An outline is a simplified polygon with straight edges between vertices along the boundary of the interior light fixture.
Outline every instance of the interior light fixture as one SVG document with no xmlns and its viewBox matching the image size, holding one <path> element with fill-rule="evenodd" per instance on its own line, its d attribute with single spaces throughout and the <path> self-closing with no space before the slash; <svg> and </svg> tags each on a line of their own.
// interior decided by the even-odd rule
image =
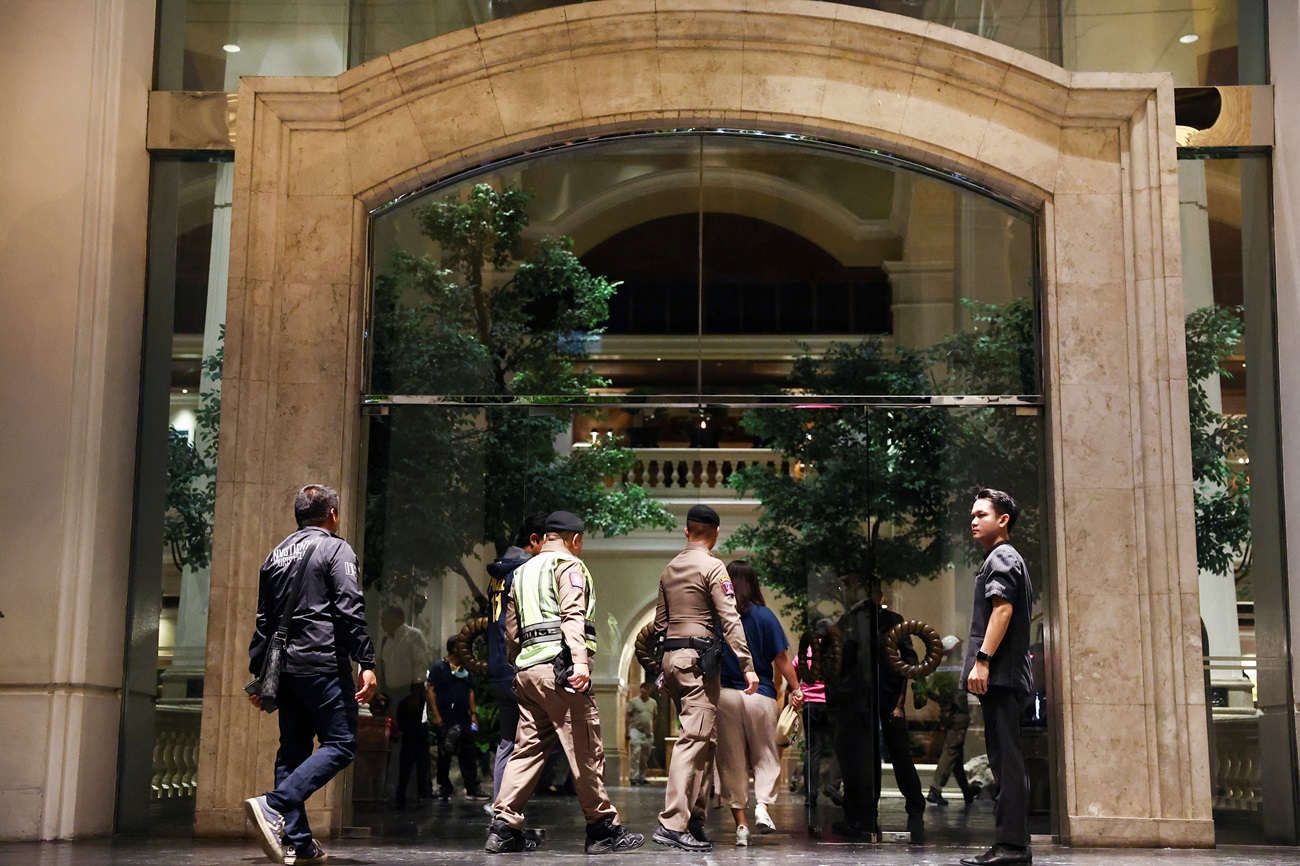
<svg viewBox="0 0 1300 866">
<path fill-rule="evenodd" d="M 1196 42 L 1199 40 L 1199 36 L 1193 32 L 1179 37 L 1179 42 L 1185 44 L 1191 44 Z"/>
<path fill-rule="evenodd" d="M 239 45 L 232 43 L 228 43 L 222 46 L 222 50 L 228 53 L 238 53 L 242 50 Z"/>
</svg>

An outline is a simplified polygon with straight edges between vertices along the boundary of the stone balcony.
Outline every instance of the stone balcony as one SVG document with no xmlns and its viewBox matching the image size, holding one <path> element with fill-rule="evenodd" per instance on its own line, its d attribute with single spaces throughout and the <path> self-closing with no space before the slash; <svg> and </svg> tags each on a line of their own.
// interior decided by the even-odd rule
<svg viewBox="0 0 1300 866">
<path fill-rule="evenodd" d="M 741 448 L 635 448 L 637 460 L 635 468 L 622 479 L 623 483 L 637 484 L 646 488 L 657 498 L 693 497 L 700 496 L 723 499 L 744 499 L 727 484 L 727 479 L 736 471 L 755 464 L 764 464 L 771 470 L 786 475 L 792 474 L 790 462 L 779 452 L 771 449 Z"/>
</svg>

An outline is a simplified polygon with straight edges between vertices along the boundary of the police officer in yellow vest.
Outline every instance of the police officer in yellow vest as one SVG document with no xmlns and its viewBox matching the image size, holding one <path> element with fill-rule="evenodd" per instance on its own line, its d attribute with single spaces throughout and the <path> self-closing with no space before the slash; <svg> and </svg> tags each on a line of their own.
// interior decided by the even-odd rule
<svg viewBox="0 0 1300 866">
<path fill-rule="evenodd" d="M 619 825 L 617 811 L 609 801 L 603 781 L 604 759 L 598 712 L 590 693 L 590 659 L 596 651 L 593 580 L 581 557 L 585 527 L 580 517 L 559 510 L 546 517 L 544 542 L 539 553 L 516 570 L 507 604 L 506 643 L 518 671 L 515 682 L 520 714 L 514 749 L 505 768 L 485 849 L 489 853 L 521 851 L 536 847 L 536 838 L 524 835 L 522 810 L 534 791 L 546 759 L 558 739 L 564 749 L 573 772 L 575 790 L 586 819 L 586 852 L 590 854 L 627 852 L 642 846 L 645 837 Z"/>
<path fill-rule="evenodd" d="M 677 703 L 682 731 L 673 751 L 665 797 L 665 806 L 652 839 L 659 844 L 695 852 L 708 852 L 712 846 L 703 829 L 716 744 L 716 710 L 719 697 L 722 646 L 714 627 L 719 623 L 726 641 L 736 656 L 746 680 L 745 694 L 755 694 L 759 684 L 735 602 L 734 591 L 723 563 L 710 553 L 719 535 L 720 518 L 714 509 L 698 504 L 687 512 L 686 549 L 672 560 L 662 574 L 654 630 L 662 637 L 664 685 Z"/>
</svg>

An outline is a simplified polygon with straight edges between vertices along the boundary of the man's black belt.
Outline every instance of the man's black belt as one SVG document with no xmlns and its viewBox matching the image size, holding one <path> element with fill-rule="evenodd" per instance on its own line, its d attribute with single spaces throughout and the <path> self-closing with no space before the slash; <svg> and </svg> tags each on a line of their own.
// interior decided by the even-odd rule
<svg viewBox="0 0 1300 866">
<path fill-rule="evenodd" d="M 702 652 L 712 647 L 717 639 L 712 637 L 708 638 L 702 637 L 686 637 L 684 638 L 669 638 L 664 641 L 663 648 L 665 651 L 686 649 L 692 649 Z"/>
<path fill-rule="evenodd" d="M 557 620 L 522 628 L 521 637 L 521 646 L 525 647 L 563 635 L 562 627 Z M 595 623 L 587 620 L 584 625 L 585 636 L 588 640 L 595 641 L 597 636 Z"/>
</svg>

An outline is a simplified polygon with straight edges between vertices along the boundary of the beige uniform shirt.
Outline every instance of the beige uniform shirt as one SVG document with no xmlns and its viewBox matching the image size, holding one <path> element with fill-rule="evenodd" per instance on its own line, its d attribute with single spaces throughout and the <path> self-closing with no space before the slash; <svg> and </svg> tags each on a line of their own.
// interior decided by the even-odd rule
<svg viewBox="0 0 1300 866">
<path fill-rule="evenodd" d="M 585 626 L 588 600 L 586 596 L 586 577 L 579 561 L 572 561 L 560 567 L 556 573 L 557 594 L 561 616 L 561 627 L 565 642 L 570 650 L 574 664 L 590 664 L 587 647 Z M 520 651 L 520 628 L 514 598 L 512 591 L 507 602 L 506 629 L 506 643 L 508 656 L 513 663 Z M 560 540 L 545 542 L 540 552 L 554 551 L 569 555 L 568 550 Z"/>
<path fill-rule="evenodd" d="M 739 661 L 742 673 L 754 670 L 740 617 L 736 610 L 734 595 L 724 564 L 709 551 L 708 546 L 700 542 L 688 542 L 686 549 L 670 562 L 661 576 L 654 630 L 664 632 L 668 638 L 702 637 L 715 638 L 714 621 L 720 622 L 725 639 Z"/>
</svg>

